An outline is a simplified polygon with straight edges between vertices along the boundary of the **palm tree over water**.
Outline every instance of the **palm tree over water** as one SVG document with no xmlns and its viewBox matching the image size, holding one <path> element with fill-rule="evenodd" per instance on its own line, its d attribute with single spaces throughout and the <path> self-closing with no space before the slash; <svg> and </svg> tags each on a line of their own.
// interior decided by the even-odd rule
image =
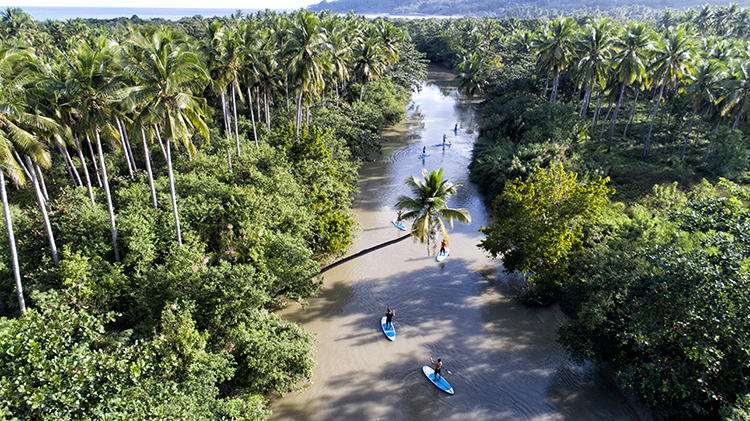
<svg viewBox="0 0 750 421">
<path fill-rule="evenodd" d="M 429 243 L 429 233 L 434 228 L 438 228 L 446 239 L 447 235 L 446 221 L 453 229 L 453 220 L 467 224 L 471 224 L 471 216 L 465 208 L 454 209 L 447 206 L 449 198 L 457 192 L 457 187 L 461 186 L 462 182 L 454 183 L 443 177 L 443 168 L 429 173 L 423 169 L 423 178 L 415 176 L 408 178 L 405 183 L 411 188 L 412 196 L 401 195 L 398 199 L 396 205 L 397 209 L 406 211 L 401 218 L 405 220 L 414 220 L 409 234 L 400 237 L 374 246 L 336 262 L 322 269 L 321 273 L 354 259 L 387 246 L 401 242 L 409 238 L 414 238 L 423 243 Z"/>
<path fill-rule="evenodd" d="M 414 176 L 407 179 L 406 184 L 411 188 L 412 196 L 399 196 L 396 205 L 397 209 L 406 211 L 401 218 L 407 220 L 413 220 L 411 231 L 411 235 L 423 242 L 429 241 L 429 234 L 433 227 L 437 228 L 446 237 L 448 236 L 445 222 L 447 221 L 452 229 L 454 220 L 467 224 L 471 224 L 471 217 L 468 211 L 462 208 L 454 209 L 447 206 L 448 199 L 457 192 L 456 187 L 461 186 L 461 182 L 455 183 L 443 178 L 443 168 L 429 173 L 423 168 L 423 178 Z"/>
</svg>

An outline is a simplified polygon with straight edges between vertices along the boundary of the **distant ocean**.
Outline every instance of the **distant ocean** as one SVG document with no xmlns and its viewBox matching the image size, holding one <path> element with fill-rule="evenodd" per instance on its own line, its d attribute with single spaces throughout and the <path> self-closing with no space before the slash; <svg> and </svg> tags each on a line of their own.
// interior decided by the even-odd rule
<svg viewBox="0 0 750 421">
<path fill-rule="evenodd" d="M 109 19 L 120 17 L 125 17 L 129 18 L 135 15 L 142 19 L 161 18 L 171 20 L 178 20 L 184 17 L 192 17 L 198 15 L 205 17 L 222 16 L 228 16 L 234 13 L 238 9 L 182 8 L 139 8 L 117 7 L 21 7 L 21 9 L 30 14 L 37 21 L 57 20 L 62 21 L 78 18 Z M 251 14 L 257 12 L 258 9 L 242 9 L 243 13 Z M 0 6 L 1 9 L 15 6 Z"/>
</svg>

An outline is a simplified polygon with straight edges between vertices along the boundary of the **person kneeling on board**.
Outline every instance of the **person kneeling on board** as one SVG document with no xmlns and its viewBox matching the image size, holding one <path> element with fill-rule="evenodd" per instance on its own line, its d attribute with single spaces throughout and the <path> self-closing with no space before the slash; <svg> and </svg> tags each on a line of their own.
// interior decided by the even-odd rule
<svg viewBox="0 0 750 421">
<path fill-rule="evenodd" d="M 386 318 L 385 327 L 389 330 L 392 326 L 392 320 L 395 315 L 395 310 L 393 309 L 387 309 L 386 313 L 385 314 Z"/>
</svg>

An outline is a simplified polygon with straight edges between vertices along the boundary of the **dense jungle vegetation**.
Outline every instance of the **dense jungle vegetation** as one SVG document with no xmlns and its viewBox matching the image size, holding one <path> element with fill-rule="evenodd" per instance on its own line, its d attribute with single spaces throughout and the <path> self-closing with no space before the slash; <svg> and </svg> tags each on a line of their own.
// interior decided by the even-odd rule
<svg viewBox="0 0 750 421">
<path fill-rule="evenodd" d="M 35 22 L 18 9 L 6 9 L 0 18 L 0 189 L 4 209 L 0 262 L 0 419 L 261 419 L 268 415 L 266 404 L 268 393 L 292 390 L 313 368 L 312 335 L 268 312 L 291 300 L 301 300 L 316 292 L 319 263 L 344 252 L 352 240 L 354 221 L 348 210 L 356 187 L 357 162 L 379 148 L 379 133 L 385 125 L 402 119 L 410 90 L 426 75 L 425 63 L 404 32 L 385 22 L 300 11 L 291 14 L 263 13 L 219 19 L 190 18 L 175 22 L 145 22 L 138 20 Z"/>
<path fill-rule="evenodd" d="M 748 154 L 750 105 L 749 11 L 735 6 L 664 13 L 653 22 L 614 20 L 603 17 L 560 18 L 552 20 L 475 18 L 401 21 L 428 59 L 453 67 L 465 94 L 481 96 L 479 131 L 470 173 L 494 211 L 494 222 L 481 230 L 487 235 L 480 246 L 503 261 L 505 271 L 521 273 L 527 285 L 520 298 L 533 305 L 547 305 L 558 300 L 570 318 L 559 330 L 559 340 L 573 360 L 612 364 L 620 384 L 652 409 L 657 419 L 711 419 L 744 420 L 750 419 L 750 243 L 747 232 L 750 227 L 750 158 Z"/>
</svg>

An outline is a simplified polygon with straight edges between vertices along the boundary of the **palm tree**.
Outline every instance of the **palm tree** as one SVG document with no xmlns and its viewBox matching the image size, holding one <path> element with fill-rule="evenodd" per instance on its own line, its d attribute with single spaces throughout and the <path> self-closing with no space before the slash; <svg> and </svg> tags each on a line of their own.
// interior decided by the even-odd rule
<svg viewBox="0 0 750 421">
<path fill-rule="evenodd" d="M 320 24 L 318 17 L 310 12 L 300 12 L 296 14 L 290 38 L 285 47 L 285 56 L 288 60 L 288 69 L 292 75 L 292 79 L 298 86 L 296 129 L 296 135 L 299 139 L 299 132 L 302 121 L 302 106 L 303 96 L 311 97 L 315 95 L 324 88 L 324 76 L 326 72 L 327 63 L 324 56 L 324 52 L 327 47 L 327 37 Z"/>
<path fill-rule="evenodd" d="M 362 101 L 367 84 L 375 80 L 385 71 L 387 64 L 387 55 L 378 39 L 374 35 L 372 31 L 368 30 L 366 34 L 361 39 L 354 51 L 354 72 L 361 84 L 359 100 Z"/>
<path fill-rule="evenodd" d="M 731 75 L 726 79 L 722 83 L 725 94 L 721 101 L 721 111 L 723 116 L 734 115 L 734 120 L 730 130 L 734 131 L 738 122 L 741 117 L 750 114 L 750 63 L 746 60 L 736 60 L 733 65 Z"/>
<path fill-rule="evenodd" d="M 643 84 L 647 83 L 646 70 L 646 57 L 652 46 L 649 32 L 645 24 L 631 24 L 627 30 L 623 33 L 623 38 L 619 39 L 615 42 L 615 47 L 617 52 L 613 60 L 616 81 L 620 84 L 620 91 L 612 120 L 610 124 L 609 142 L 608 151 L 611 147 L 613 138 L 614 123 L 615 124 L 624 93 L 626 87 L 636 82 Z"/>
<path fill-rule="evenodd" d="M 121 89 L 122 83 L 114 77 L 116 63 L 114 59 L 114 53 L 116 45 L 114 41 L 103 38 L 97 38 L 88 43 L 79 44 L 72 57 L 68 62 L 70 70 L 69 76 L 65 86 L 67 95 L 71 101 L 70 106 L 77 109 L 80 114 L 80 124 L 88 139 L 93 134 L 97 146 L 97 150 L 101 168 L 102 179 L 109 215 L 114 255 L 116 262 L 120 260 L 114 211 L 101 141 L 101 135 L 103 131 L 110 139 L 116 139 L 115 129 L 111 122 L 112 116 L 111 104 L 117 102 L 121 99 L 114 94 Z"/>
<path fill-rule="evenodd" d="M 23 164 L 13 152 L 16 148 L 23 154 L 46 167 L 50 166 L 50 157 L 48 149 L 41 141 L 23 127 L 35 127 L 42 128 L 50 123 L 23 110 L 23 100 L 19 95 L 24 91 L 23 87 L 28 82 L 26 73 L 18 70 L 19 66 L 24 66 L 30 59 L 27 53 L 4 49 L 0 53 L 0 198 L 2 202 L 11 255 L 12 267 L 20 311 L 25 315 L 26 309 L 12 223 L 5 185 L 5 174 L 19 186 L 25 183 Z M 52 249 L 53 260 L 57 265 L 57 253 L 45 207 L 42 212 Z"/>
<path fill-rule="evenodd" d="M 448 200 L 462 183 L 453 183 L 442 177 L 443 169 L 428 173 L 423 168 L 423 178 L 411 177 L 406 180 L 406 184 L 410 186 L 414 197 L 400 196 L 395 208 L 408 211 L 402 215 L 403 219 L 414 219 L 410 233 L 396 239 L 385 242 L 361 251 L 353 255 L 338 261 L 321 269 L 318 275 L 342 264 L 387 246 L 401 242 L 409 238 L 415 238 L 424 243 L 429 241 L 429 233 L 432 228 L 438 228 L 447 239 L 447 232 L 444 221 L 447 220 L 452 229 L 454 220 L 467 224 L 471 224 L 471 216 L 465 208 L 455 209 L 446 207 Z"/>
<path fill-rule="evenodd" d="M 585 92 L 580 113 L 582 117 L 586 115 L 591 96 L 592 89 L 595 85 L 600 90 L 605 87 L 607 78 L 607 72 L 610 67 L 609 61 L 611 58 L 613 50 L 611 23 L 610 19 L 598 19 L 590 20 L 587 24 L 583 36 L 577 43 L 577 48 L 581 57 L 577 64 L 577 68 L 579 72 L 581 85 L 585 86 Z"/>
<path fill-rule="evenodd" d="M 680 161 L 683 161 L 688 142 L 693 126 L 694 120 L 698 110 L 704 105 L 712 106 L 717 100 L 716 91 L 718 87 L 718 83 L 723 74 L 723 66 L 721 62 L 713 59 L 701 60 L 695 69 L 695 75 L 688 75 L 690 82 L 686 87 L 687 96 L 692 99 L 692 113 L 687 133 L 681 151 Z"/>
<path fill-rule="evenodd" d="M 193 94 L 203 89 L 208 78 L 208 72 L 196 54 L 188 50 L 185 44 L 180 45 L 173 39 L 171 30 L 167 27 L 162 27 L 147 38 L 142 36 L 134 36 L 128 41 L 136 50 L 140 51 L 139 60 L 126 66 L 126 70 L 133 75 L 137 85 L 130 89 L 130 101 L 134 104 L 141 104 L 137 119 L 143 127 L 150 122 L 160 143 L 162 129 L 166 139 L 166 157 L 172 206 L 178 244 L 182 246 L 182 238 L 176 198 L 174 176 L 172 167 L 171 146 L 181 144 L 187 149 L 189 154 L 195 154 L 195 148 L 192 142 L 193 130 L 197 130 L 204 138 L 209 139 L 208 129 L 205 122 L 206 112 L 206 101 Z"/>
<path fill-rule="evenodd" d="M 459 89 L 471 97 L 477 92 L 482 92 L 484 81 L 485 83 L 487 72 L 478 54 L 472 53 L 470 56 L 466 57 L 458 64 L 456 76 L 458 80 L 458 85 Z"/>
<path fill-rule="evenodd" d="M 551 71 L 554 75 L 552 90 L 550 97 L 550 102 L 556 102 L 560 73 L 565 70 L 573 59 L 575 48 L 573 36 L 573 32 L 576 26 L 574 19 L 569 17 L 561 20 L 557 19 L 553 20 L 548 26 L 546 34 L 543 38 L 536 40 L 535 45 L 537 52 L 537 67 L 549 74 Z"/>
<path fill-rule="evenodd" d="M 453 183 L 443 177 L 443 169 L 429 173 L 423 168 L 423 178 L 411 177 L 405 181 L 410 188 L 414 197 L 400 196 L 396 204 L 397 209 L 406 211 L 401 218 L 407 220 L 414 220 L 411 230 L 412 236 L 423 242 L 428 241 L 431 229 L 436 226 L 445 237 L 448 236 L 444 220 L 448 221 L 452 229 L 454 220 L 467 224 L 471 224 L 471 217 L 467 210 L 462 208 L 456 209 L 447 207 L 448 200 L 456 191 L 456 187 L 460 186 L 462 182 Z"/>
<path fill-rule="evenodd" d="M 648 150 L 654 122 L 656 114 L 662 98 L 665 86 L 676 90 L 678 85 L 684 76 L 692 72 L 694 49 L 683 25 L 681 25 L 675 29 L 670 29 L 667 33 L 662 47 L 658 50 L 657 55 L 653 64 L 654 68 L 655 79 L 659 81 L 660 88 L 659 93 L 654 109 L 649 129 L 641 155 L 641 159 L 645 159 Z"/>
</svg>

